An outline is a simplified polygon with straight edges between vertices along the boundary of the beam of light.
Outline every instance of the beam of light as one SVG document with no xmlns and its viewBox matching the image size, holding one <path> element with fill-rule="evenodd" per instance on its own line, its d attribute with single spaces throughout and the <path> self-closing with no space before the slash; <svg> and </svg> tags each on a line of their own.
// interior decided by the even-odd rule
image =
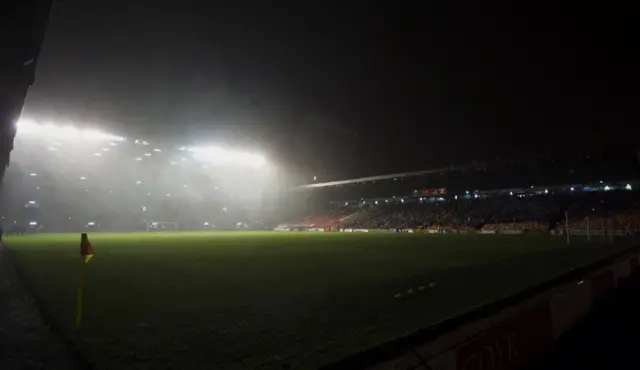
<svg viewBox="0 0 640 370">
<path fill-rule="evenodd" d="M 192 154 L 195 159 L 217 166 L 230 165 L 237 165 L 259 167 L 265 164 L 265 159 L 263 156 L 251 153 L 238 151 L 229 150 L 217 147 L 194 147 L 187 150 L 192 153 Z"/>
<path fill-rule="evenodd" d="M 32 120 L 26 119 L 21 119 L 17 125 L 17 132 L 21 135 L 36 135 L 44 137 L 50 137 L 68 140 L 72 140 L 103 141 L 112 141 L 117 142 L 126 140 L 124 137 L 112 135 L 93 129 L 81 129 L 71 126 L 46 123 L 42 124 Z"/>
</svg>

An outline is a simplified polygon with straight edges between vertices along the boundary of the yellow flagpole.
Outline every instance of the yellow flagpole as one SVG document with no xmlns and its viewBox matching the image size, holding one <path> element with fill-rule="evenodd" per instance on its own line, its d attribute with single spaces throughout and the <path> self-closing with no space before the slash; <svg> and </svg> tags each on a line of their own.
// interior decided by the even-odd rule
<svg viewBox="0 0 640 370">
<path fill-rule="evenodd" d="M 85 256 L 81 256 L 81 265 L 78 280 L 77 292 L 76 303 L 76 307 L 75 330 L 79 330 L 81 326 L 83 306 L 83 296 L 86 267 Z"/>
</svg>

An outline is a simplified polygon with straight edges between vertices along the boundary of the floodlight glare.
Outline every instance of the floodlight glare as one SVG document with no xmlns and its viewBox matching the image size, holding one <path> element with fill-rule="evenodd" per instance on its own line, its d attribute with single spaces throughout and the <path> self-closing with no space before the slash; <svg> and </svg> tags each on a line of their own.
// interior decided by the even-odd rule
<svg viewBox="0 0 640 370">
<path fill-rule="evenodd" d="M 215 165 L 241 165 L 258 167 L 265 163 L 265 158 L 259 155 L 243 152 L 229 150 L 217 147 L 197 147 L 188 149 L 192 154 L 194 158 Z"/>
<path fill-rule="evenodd" d="M 41 124 L 29 119 L 22 119 L 18 122 L 17 131 L 21 134 L 37 135 L 47 137 L 52 137 L 69 140 L 90 141 L 124 141 L 125 138 L 105 133 L 92 129 L 81 129 L 70 126 L 65 126 L 50 124 L 52 123 Z"/>
</svg>

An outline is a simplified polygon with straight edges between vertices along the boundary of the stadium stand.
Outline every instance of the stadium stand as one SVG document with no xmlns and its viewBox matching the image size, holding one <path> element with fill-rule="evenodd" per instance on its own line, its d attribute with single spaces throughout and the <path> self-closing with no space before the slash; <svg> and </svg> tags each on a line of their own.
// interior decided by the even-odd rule
<svg viewBox="0 0 640 370">
<path fill-rule="evenodd" d="M 20 125 L 16 139 L 19 144 L 13 152 L 12 165 L 8 168 L 0 203 L 2 211 L 2 226 L 6 231 L 24 229 L 30 232 L 76 231 L 87 229 L 106 231 L 139 231 L 164 229 L 153 225 L 178 225 L 180 230 L 264 229 L 260 213 L 262 202 L 261 195 L 264 177 L 259 156 L 219 149 L 212 155 L 195 148 L 129 139 L 89 129 L 79 129 L 72 126 L 29 123 Z"/>
</svg>

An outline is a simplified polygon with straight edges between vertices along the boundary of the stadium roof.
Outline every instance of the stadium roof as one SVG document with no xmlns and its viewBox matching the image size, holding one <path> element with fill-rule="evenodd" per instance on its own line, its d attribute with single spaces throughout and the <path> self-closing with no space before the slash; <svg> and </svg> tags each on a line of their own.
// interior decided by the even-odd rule
<svg viewBox="0 0 640 370">
<path fill-rule="evenodd" d="M 452 166 L 439 168 L 435 169 L 415 171 L 402 173 L 398 173 L 357 178 L 353 179 L 334 181 L 329 182 L 308 184 L 297 187 L 299 189 L 319 188 L 343 185 L 363 183 L 374 181 L 411 177 L 435 174 L 453 171 L 465 170 L 475 168 L 475 165 L 466 165 L 462 166 Z"/>
</svg>

